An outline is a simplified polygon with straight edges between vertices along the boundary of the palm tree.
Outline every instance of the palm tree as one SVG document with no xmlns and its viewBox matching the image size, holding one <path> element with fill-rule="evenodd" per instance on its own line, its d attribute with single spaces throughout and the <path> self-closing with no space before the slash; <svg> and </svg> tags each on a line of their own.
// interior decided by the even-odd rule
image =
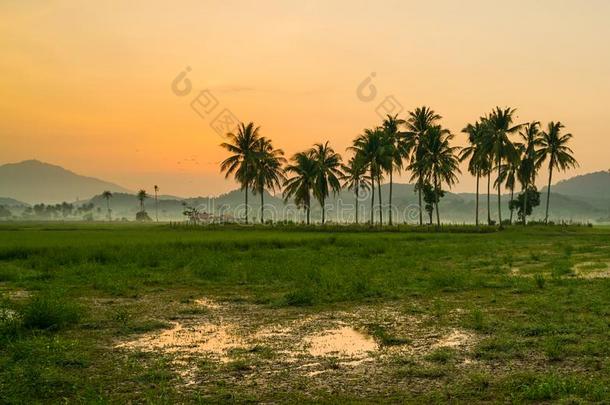
<svg viewBox="0 0 610 405">
<path fill-rule="evenodd" d="M 377 180 L 377 185 L 379 201 L 379 217 L 380 225 L 383 225 L 381 186 L 381 179 L 384 168 L 388 168 L 391 161 L 391 151 L 384 139 L 385 137 L 383 129 L 379 127 L 372 129 L 365 129 L 364 134 L 355 139 L 353 146 L 349 148 L 365 163 L 369 170 L 372 183 L 371 214 L 371 224 L 374 224 L 374 207 L 375 189 L 374 184 Z"/>
<path fill-rule="evenodd" d="M 423 225 L 422 198 L 422 193 L 424 178 L 424 174 L 417 170 L 423 170 L 423 166 L 414 160 L 421 155 L 420 146 L 423 142 L 427 130 L 436 124 L 442 117 L 426 106 L 416 108 L 413 112 L 409 112 L 409 117 L 406 123 L 407 132 L 405 134 L 406 149 L 410 155 L 411 167 L 416 170 L 411 178 L 413 180 L 417 180 L 417 186 L 420 211 L 419 216 L 420 226 Z"/>
<path fill-rule="evenodd" d="M 408 154 L 408 144 L 405 137 L 399 132 L 400 126 L 404 125 L 407 121 L 400 119 L 399 120 L 397 115 L 387 115 L 382 125 L 384 132 L 386 141 L 390 150 L 391 159 L 389 161 L 389 168 L 386 170 L 389 174 L 389 225 L 392 225 L 392 200 L 393 178 L 393 173 L 395 169 L 399 172 L 402 168 L 403 160 Z"/>
<path fill-rule="evenodd" d="M 311 156 L 316 162 L 316 177 L 314 191 L 314 195 L 321 205 L 322 211 L 322 224 L 325 224 L 325 201 L 331 191 L 336 194 L 341 188 L 339 180 L 341 176 L 341 156 L 333 150 L 328 141 L 323 144 L 321 143 L 315 144 L 313 148 L 309 152 Z"/>
<path fill-rule="evenodd" d="M 310 224 L 311 195 L 310 192 L 316 187 L 317 164 L 316 160 L 307 152 L 301 152 L 294 155 L 291 159 L 292 163 L 287 166 L 285 172 L 294 175 L 284 181 L 284 189 L 283 194 L 286 201 L 293 197 L 297 206 L 306 210 L 307 220 L 307 224 Z"/>
<path fill-rule="evenodd" d="M 540 142 L 540 148 L 537 153 L 537 167 L 540 167 L 547 158 L 549 161 L 549 175 L 547 191 L 547 198 L 545 218 L 545 223 L 548 223 L 549 208 L 551 184 L 553 171 L 555 169 L 564 171 L 570 168 L 578 166 L 578 163 L 573 156 L 573 151 L 567 144 L 573 136 L 570 133 L 562 135 L 561 132 L 565 127 L 561 122 L 550 122 L 546 131 L 542 132 Z"/>
<path fill-rule="evenodd" d="M 469 124 L 461 131 L 468 135 L 468 139 L 469 145 L 461 150 L 460 155 L 460 161 L 464 161 L 469 158 L 468 166 L 468 170 L 472 175 L 476 177 L 476 199 L 475 222 L 476 226 L 479 226 L 479 187 L 481 175 L 485 174 L 487 165 L 487 158 L 483 147 L 483 143 L 486 127 L 478 121 L 473 124 Z"/>
<path fill-rule="evenodd" d="M 280 188 L 285 180 L 283 166 L 287 160 L 283 157 L 284 153 L 281 149 L 274 149 L 270 140 L 264 137 L 259 140 L 256 152 L 256 157 L 254 165 L 254 176 L 252 180 L 252 186 L 254 190 L 260 194 L 261 204 L 260 210 L 261 218 L 261 224 L 264 223 L 264 192 L 266 188 L 273 191 L 277 188 Z"/>
<path fill-rule="evenodd" d="M 535 121 L 525 125 L 523 130 L 519 133 L 522 143 L 519 143 L 518 147 L 521 157 L 521 163 L 518 172 L 518 179 L 521 184 L 524 195 L 522 209 L 524 214 L 523 217 L 523 225 L 526 225 L 527 219 L 526 211 L 528 203 L 528 198 L 530 186 L 535 185 L 536 170 L 536 159 L 537 149 L 540 145 L 540 129 L 539 131 L 540 122 Z"/>
<path fill-rule="evenodd" d="M 235 179 L 240 183 L 242 190 L 245 190 L 245 222 L 248 223 L 248 192 L 255 172 L 254 169 L 257 147 L 260 140 L 259 127 L 255 127 L 251 121 L 248 125 L 240 123 L 237 134 L 229 133 L 227 135 L 229 142 L 222 143 L 220 146 L 233 154 L 223 161 L 220 168 L 222 173 L 226 171 L 226 178 L 233 174 Z"/>
<path fill-rule="evenodd" d="M 140 206 L 140 212 L 145 212 L 144 201 L 148 196 L 147 192 L 145 190 L 141 189 L 137 194 L 137 199 L 139 200 Z"/>
<path fill-rule="evenodd" d="M 158 195 L 159 187 L 156 185 L 154 185 L 155 201 L 155 210 L 156 222 L 158 222 Z"/>
<path fill-rule="evenodd" d="M 102 193 L 102 197 L 106 199 L 107 209 L 107 216 L 109 221 L 111 221 L 111 212 L 109 203 L 110 197 L 111 199 L 113 195 L 111 191 L 105 191 Z"/>
<path fill-rule="evenodd" d="M 514 197 L 514 191 L 517 180 L 517 176 L 521 166 L 521 156 L 522 144 L 513 144 L 517 152 L 512 158 L 506 161 L 506 163 L 502 164 L 500 170 L 500 174 L 493 186 L 501 187 L 503 183 L 510 191 L 510 201 L 513 201 Z M 512 205 L 510 205 L 510 215 L 509 224 L 512 225 L 514 209 Z"/>
<path fill-rule="evenodd" d="M 343 173 L 340 179 L 343 181 L 343 187 L 354 192 L 355 194 L 356 207 L 355 219 L 357 225 L 359 222 L 359 194 L 361 190 L 370 190 L 371 181 L 370 177 L 367 177 L 366 172 L 367 168 L 365 163 L 357 155 L 352 157 L 347 165 L 343 165 L 342 168 Z"/>
<path fill-rule="evenodd" d="M 457 178 L 456 173 L 460 173 L 459 164 L 459 160 L 457 154 L 460 148 L 450 146 L 450 141 L 455 137 L 446 129 L 444 129 L 439 125 L 431 127 L 427 130 L 421 146 L 421 155 L 417 157 L 422 164 L 422 170 L 427 181 L 431 182 L 435 193 L 435 207 L 437 219 L 437 227 L 441 226 L 438 203 L 439 197 L 442 192 L 442 184 L 444 183 L 451 187 L 457 182 Z"/>
<path fill-rule="evenodd" d="M 503 160 L 514 160 L 517 152 L 508 135 L 518 132 L 522 125 L 513 125 L 515 109 L 509 108 L 503 109 L 496 107 L 488 117 L 489 129 L 489 135 L 487 139 L 489 149 L 495 161 L 497 172 L 498 206 L 498 212 L 499 226 L 502 227 L 501 204 L 501 182 L 498 180 L 501 175 L 501 166 Z"/>
</svg>

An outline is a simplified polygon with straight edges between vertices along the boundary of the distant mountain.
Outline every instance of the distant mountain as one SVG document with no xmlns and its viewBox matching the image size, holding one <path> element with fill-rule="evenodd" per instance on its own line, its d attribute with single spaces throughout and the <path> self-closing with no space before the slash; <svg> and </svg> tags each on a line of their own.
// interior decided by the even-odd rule
<svg viewBox="0 0 610 405">
<path fill-rule="evenodd" d="M 0 166 L 0 195 L 23 201 L 32 204 L 41 202 L 48 203 L 57 203 L 79 199 L 87 199 L 105 190 L 116 192 L 130 192 L 125 188 L 115 184 L 91 177 L 82 176 L 58 166 L 53 165 L 35 160 L 28 160 L 18 163 L 7 164 Z"/>
<path fill-rule="evenodd" d="M 10 208 L 14 207 L 17 208 L 27 207 L 29 204 L 16 200 L 12 198 L 2 197 L 0 197 L 0 206 L 2 206 Z"/>
<path fill-rule="evenodd" d="M 596 199 L 610 199 L 610 171 L 600 171 L 592 173 L 578 176 L 565 180 L 559 182 L 551 188 L 552 192 L 561 194 L 566 196 L 583 197 L 590 197 Z"/>
</svg>

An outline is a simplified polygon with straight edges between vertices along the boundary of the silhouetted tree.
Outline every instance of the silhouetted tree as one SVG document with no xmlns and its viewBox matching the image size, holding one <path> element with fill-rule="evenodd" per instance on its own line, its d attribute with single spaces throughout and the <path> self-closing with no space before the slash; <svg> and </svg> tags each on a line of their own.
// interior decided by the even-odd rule
<svg viewBox="0 0 610 405">
<path fill-rule="evenodd" d="M 567 146 L 568 142 L 572 139 L 572 134 L 561 134 L 561 130 L 565 128 L 561 122 L 550 122 L 546 131 L 542 132 L 540 143 L 540 148 L 537 153 L 537 166 L 539 167 L 543 164 L 545 160 L 549 159 L 549 174 L 547 192 L 547 197 L 545 219 L 545 223 L 548 223 L 550 195 L 553 169 L 565 171 L 569 168 L 577 167 L 578 163 L 573 156 L 573 152 L 571 148 Z"/>
<path fill-rule="evenodd" d="M 107 210 L 107 217 L 108 221 L 111 221 L 111 217 L 110 200 L 113 196 L 112 192 L 110 191 L 105 191 L 102 193 L 102 197 L 106 200 Z"/>
<path fill-rule="evenodd" d="M 359 194 L 361 190 L 370 190 L 371 182 L 370 176 L 367 176 L 366 171 L 366 164 L 358 155 L 352 157 L 347 165 L 343 165 L 341 179 L 343 182 L 343 187 L 354 192 L 355 194 L 356 210 L 355 219 L 357 225 L 359 222 Z"/>
<path fill-rule="evenodd" d="M 291 159 L 291 163 L 286 167 L 286 173 L 293 175 L 287 179 L 284 184 L 284 190 L 283 194 L 286 201 L 291 198 L 294 198 L 295 204 L 300 208 L 304 208 L 306 211 L 307 224 L 310 225 L 311 193 L 314 189 L 316 184 L 317 166 L 316 160 L 307 152 L 301 152 L 294 155 Z"/>
<path fill-rule="evenodd" d="M 309 153 L 316 163 L 316 173 L 315 180 L 314 195 L 320 204 L 322 209 L 322 224 L 325 224 L 325 201 L 330 192 L 337 193 L 341 188 L 339 180 L 341 176 L 341 156 L 331 148 L 328 141 L 323 144 L 321 143 L 315 144 Z"/>
<path fill-rule="evenodd" d="M 407 130 L 405 136 L 406 147 L 409 154 L 410 164 L 410 169 L 412 172 L 411 180 L 416 180 L 419 187 L 415 187 L 418 193 L 419 205 L 420 209 L 419 216 L 420 225 L 423 225 L 422 198 L 423 184 L 425 177 L 423 171 L 424 165 L 417 161 L 418 157 L 422 156 L 421 147 L 427 130 L 436 124 L 442 117 L 426 106 L 414 109 L 416 110 L 409 112 L 409 116 L 406 122 L 406 126 Z"/>
<path fill-rule="evenodd" d="M 242 190 L 245 190 L 245 222 L 248 223 L 248 191 L 255 174 L 254 168 L 256 156 L 256 151 L 260 142 L 259 127 L 255 127 L 251 121 L 248 125 L 240 123 L 237 134 L 227 133 L 228 142 L 222 143 L 221 147 L 233 154 L 221 163 L 221 172 L 226 172 L 226 178 L 233 174 L 236 181 L 240 183 Z"/>
<path fill-rule="evenodd" d="M 275 149 L 269 139 L 261 137 L 255 149 L 255 158 L 253 167 L 254 175 L 252 182 L 253 189 L 260 194 L 261 204 L 260 210 L 261 218 L 261 223 L 264 223 L 264 192 L 266 188 L 272 191 L 276 188 L 280 188 L 285 180 L 283 165 L 287 161 L 283 156 L 284 152 L 280 149 Z"/>
</svg>

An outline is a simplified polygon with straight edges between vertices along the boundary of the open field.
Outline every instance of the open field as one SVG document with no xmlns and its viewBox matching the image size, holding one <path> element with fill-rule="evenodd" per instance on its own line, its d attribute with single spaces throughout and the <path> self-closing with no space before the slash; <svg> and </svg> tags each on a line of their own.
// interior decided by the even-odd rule
<svg viewBox="0 0 610 405">
<path fill-rule="evenodd" d="M 405 227 L 401 232 L 345 232 L 298 229 L 248 228 L 189 229 L 150 225 L 0 224 L 0 402 L 154 402 L 360 402 L 555 402 L 602 402 L 610 397 L 610 227 L 511 228 L 498 233 L 432 233 Z"/>
</svg>

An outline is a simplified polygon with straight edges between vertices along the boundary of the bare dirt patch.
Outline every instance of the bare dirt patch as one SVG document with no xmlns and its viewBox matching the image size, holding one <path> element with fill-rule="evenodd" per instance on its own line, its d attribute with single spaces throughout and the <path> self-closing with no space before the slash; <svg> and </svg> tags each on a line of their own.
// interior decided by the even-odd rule
<svg viewBox="0 0 610 405">
<path fill-rule="evenodd" d="M 610 263 L 602 262 L 585 262 L 575 265 L 573 268 L 574 273 L 579 277 L 587 279 L 610 278 Z"/>
<path fill-rule="evenodd" d="M 410 316 L 391 306 L 363 306 L 347 311 L 329 311 L 305 315 L 293 308 L 276 309 L 241 303 L 221 303 L 207 298 L 191 301 L 190 307 L 206 307 L 205 313 L 171 320 L 172 328 L 143 334 L 131 340 L 118 342 L 114 348 L 168 354 L 172 358 L 175 368 L 187 384 L 195 383 L 199 379 L 198 364 L 202 360 L 215 362 L 221 368 L 223 364 L 263 383 L 275 373 L 293 372 L 306 378 L 313 378 L 324 373 L 334 372 L 362 374 L 372 369 L 381 370 L 386 362 L 398 355 L 421 357 L 440 347 L 447 347 L 460 351 L 465 351 L 472 347 L 476 339 L 475 335 L 459 329 L 437 330 L 423 322 L 425 316 Z M 370 334 L 372 324 L 386 333 L 400 338 L 396 344 L 384 344 L 377 335 Z"/>
<path fill-rule="evenodd" d="M 304 340 L 309 353 L 313 356 L 333 356 L 335 355 L 353 357 L 360 357 L 367 356 L 369 352 L 374 352 L 378 350 L 378 346 L 373 338 L 346 325 L 342 325 L 332 329 L 326 330 L 318 334 L 305 337 Z"/>
</svg>

